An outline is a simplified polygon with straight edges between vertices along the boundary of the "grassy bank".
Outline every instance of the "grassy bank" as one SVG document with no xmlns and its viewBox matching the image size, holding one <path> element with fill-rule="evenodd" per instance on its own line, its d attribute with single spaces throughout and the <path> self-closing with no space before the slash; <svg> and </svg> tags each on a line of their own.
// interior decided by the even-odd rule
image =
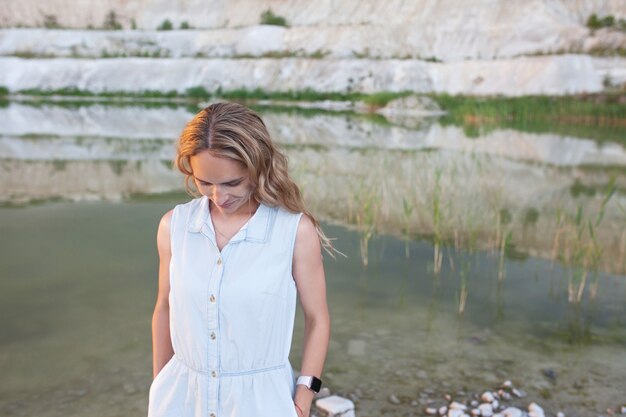
<svg viewBox="0 0 626 417">
<path fill-rule="evenodd" d="M 444 94 L 429 94 L 448 114 L 440 119 L 441 124 L 461 126 L 469 137 L 477 137 L 496 129 L 508 128 L 526 132 L 554 134 L 626 143 L 626 93 L 603 94 L 559 96 L 486 97 L 453 96 Z M 163 91 L 147 90 L 138 92 L 118 91 L 95 92 L 70 88 L 51 90 L 24 90 L 13 92 L 4 87 L 0 87 L 0 101 L 6 104 L 7 100 L 21 96 L 36 103 L 60 100 L 62 105 L 84 105 L 95 102 L 105 104 L 128 103 L 170 105 L 185 105 L 195 109 L 201 102 L 220 99 L 246 102 L 252 105 L 261 100 L 275 101 L 277 105 L 271 106 L 285 109 L 294 108 L 288 103 L 324 101 L 362 103 L 372 112 L 387 105 L 392 100 L 409 95 L 410 92 L 381 92 L 370 94 L 355 92 L 320 92 L 309 89 L 282 92 L 268 91 L 259 88 L 251 90 L 243 89 L 208 91 L 205 87 L 197 86 L 181 91 Z M 307 113 L 319 112 L 318 108 L 307 111 Z"/>
<path fill-rule="evenodd" d="M 534 133 L 551 133 L 566 136 L 580 137 L 626 143 L 626 94 L 593 94 L 552 97 L 548 96 L 529 96 L 509 98 L 498 97 L 486 98 L 440 95 L 432 97 L 449 113 L 440 119 L 441 124 L 462 126 L 468 136 L 478 137 L 492 130 L 505 128 Z"/>
<path fill-rule="evenodd" d="M 62 97 L 87 98 L 123 98 L 146 99 L 159 99 L 172 100 L 176 99 L 193 100 L 200 100 L 219 99 L 248 101 L 261 100 L 290 101 L 298 102 L 305 101 L 309 102 L 322 101 L 340 101 L 361 102 L 374 107 L 383 107 L 391 100 L 411 94 L 410 92 L 382 92 L 370 94 L 355 92 L 319 92 L 309 89 L 282 92 L 278 91 L 268 91 L 258 88 L 253 90 L 243 89 L 223 90 L 219 88 L 211 93 L 202 86 L 195 86 L 182 91 L 169 90 L 171 91 L 145 90 L 137 92 L 119 91 L 107 91 L 95 92 L 73 88 L 67 88 L 51 90 L 29 89 L 11 92 L 5 87 L 0 87 L 0 96 L 17 95 L 46 98 L 55 96 Z"/>
</svg>

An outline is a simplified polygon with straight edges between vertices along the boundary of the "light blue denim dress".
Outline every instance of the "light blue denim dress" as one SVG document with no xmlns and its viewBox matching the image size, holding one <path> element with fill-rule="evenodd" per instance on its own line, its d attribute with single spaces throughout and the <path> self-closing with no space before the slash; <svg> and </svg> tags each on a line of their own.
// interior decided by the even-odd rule
<svg viewBox="0 0 626 417">
<path fill-rule="evenodd" d="M 295 214 L 282 209 L 261 204 L 250 219 L 220 252 L 217 247 L 207 196 L 174 207 L 171 224 L 170 292 L 169 296 L 171 341 L 175 353 L 150 385 L 148 417 L 297 417 L 293 402 L 295 387 L 294 373 L 289 358 L 295 316 L 297 292 L 292 273 L 292 260 L 297 227 L 302 214 Z"/>
</svg>

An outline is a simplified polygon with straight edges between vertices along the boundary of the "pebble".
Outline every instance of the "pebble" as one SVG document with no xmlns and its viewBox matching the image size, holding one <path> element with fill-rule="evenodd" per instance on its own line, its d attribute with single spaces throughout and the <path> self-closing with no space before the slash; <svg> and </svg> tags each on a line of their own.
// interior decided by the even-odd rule
<svg viewBox="0 0 626 417">
<path fill-rule="evenodd" d="M 428 407 L 424 410 L 426 414 L 431 415 L 436 415 L 437 413 L 437 409 L 432 407 Z"/>
<path fill-rule="evenodd" d="M 451 397 L 452 398 L 449 394 L 445 394 L 444 397 L 447 401 L 451 401 Z"/>
<path fill-rule="evenodd" d="M 624 405 L 620 407 L 620 413 L 622 414 L 626 414 L 626 405 Z"/>
<path fill-rule="evenodd" d="M 481 415 L 485 417 L 489 417 L 493 414 L 493 410 L 491 404 L 487 403 L 483 404 L 481 404 L 478 408 L 480 412 Z"/>
<path fill-rule="evenodd" d="M 447 416 L 450 417 L 460 417 L 464 414 L 462 410 L 458 409 L 449 409 Z"/>
<path fill-rule="evenodd" d="M 472 400 L 470 404 L 471 404 L 472 407 L 477 407 L 479 404 L 479 402 L 475 400 Z"/>
<path fill-rule="evenodd" d="M 494 400 L 491 404 L 494 410 L 498 409 L 499 405 L 500 405 L 498 400 Z"/>
<path fill-rule="evenodd" d="M 444 415 L 447 413 L 447 407 L 445 406 L 441 406 L 443 407 L 440 407 L 438 411 L 439 415 L 443 416 Z"/>
<path fill-rule="evenodd" d="M 503 384 L 502 386 L 505 388 L 512 388 L 513 386 L 511 381 L 510 380 L 506 380 Z"/>
<path fill-rule="evenodd" d="M 519 398 L 522 398 L 526 396 L 526 393 L 523 391 L 519 390 L 515 388 L 512 391 L 513 395 L 514 395 Z"/>
<path fill-rule="evenodd" d="M 484 402 L 490 403 L 494 401 L 494 397 L 492 393 L 488 391 L 485 391 L 481 396 L 481 400 Z"/>
<path fill-rule="evenodd" d="M 522 412 L 520 409 L 513 407 L 509 407 L 502 411 L 502 414 L 506 417 L 522 417 Z"/>
<path fill-rule="evenodd" d="M 476 408 L 475 408 L 471 410 L 471 415 L 475 417 L 480 416 L 481 414 L 481 413 L 480 409 Z"/>
<path fill-rule="evenodd" d="M 557 417 L 565 417 L 565 414 L 564 413 L 559 411 L 558 413 L 557 411 Z"/>
<path fill-rule="evenodd" d="M 335 395 L 333 395 L 328 397 L 317 400 L 315 404 L 316 406 L 327 413 L 331 417 L 336 415 L 340 415 L 343 417 L 354 417 L 354 403 L 348 399 Z"/>
<path fill-rule="evenodd" d="M 463 411 L 467 409 L 467 406 L 463 404 L 456 402 L 452 402 L 449 406 L 450 409 L 458 409 Z"/>
<path fill-rule="evenodd" d="M 528 407 L 528 409 L 529 413 L 533 412 L 539 415 L 543 416 L 544 414 L 544 410 L 537 404 L 533 402 Z"/>
<path fill-rule="evenodd" d="M 394 404 L 401 404 L 401 402 L 395 394 L 391 394 L 389 398 L 389 401 Z"/>
</svg>

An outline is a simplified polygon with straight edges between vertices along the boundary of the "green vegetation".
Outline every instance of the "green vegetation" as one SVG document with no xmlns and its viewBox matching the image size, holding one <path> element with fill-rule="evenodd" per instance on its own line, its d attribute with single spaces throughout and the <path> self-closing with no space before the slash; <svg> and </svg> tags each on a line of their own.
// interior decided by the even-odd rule
<svg viewBox="0 0 626 417">
<path fill-rule="evenodd" d="M 622 93 L 609 94 L 579 95 L 554 97 L 546 96 L 502 97 L 478 97 L 439 95 L 431 96 L 447 114 L 438 121 L 444 125 L 459 125 L 469 137 L 478 137 L 496 129 L 507 128 L 530 133 L 547 133 L 605 141 L 626 143 L 626 96 Z M 79 97 L 84 101 L 90 99 L 126 99 L 189 102 L 216 99 L 250 102 L 261 100 L 292 102 L 340 101 L 353 103 L 362 102 L 372 111 L 384 106 L 392 100 L 407 96 L 411 92 L 382 92 L 371 94 L 356 92 L 319 92 L 311 89 L 295 90 L 280 92 L 261 89 L 236 89 L 225 91 L 220 88 L 211 92 L 205 86 L 194 86 L 182 91 L 144 91 L 134 92 L 116 91 L 94 92 L 72 88 L 53 90 L 25 90 L 16 92 L 23 95 L 43 97 L 54 96 Z M 390 124 L 382 115 L 374 114 L 381 124 Z M 0 95 L 8 96 L 10 92 L 6 89 Z M 102 56 L 113 56 L 104 51 Z"/>
<path fill-rule="evenodd" d="M 60 24 L 59 24 L 56 16 L 54 15 L 44 15 L 44 17 L 43 26 L 48 29 L 60 29 L 62 28 Z"/>
<path fill-rule="evenodd" d="M 183 21 L 180 25 L 180 29 L 182 30 L 186 30 L 191 29 L 191 27 L 187 21 Z"/>
<path fill-rule="evenodd" d="M 287 22 L 285 18 L 274 14 L 271 9 L 268 9 L 262 13 L 260 23 L 266 25 L 273 25 L 287 27 Z"/>
<path fill-rule="evenodd" d="M 137 25 L 135 20 L 133 17 L 131 20 L 131 28 L 132 30 L 136 30 L 137 29 Z"/>
<path fill-rule="evenodd" d="M 494 129 L 507 128 L 533 133 L 554 133 L 566 136 L 590 138 L 626 143 L 624 128 L 626 124 L 626 97 L 622 94 L 575 95 L 554 97 L 548 96 L 502 97 L 483 97 L 451 96 L 446 94 L 431 96 L 448 114 L 440 119 L 441 123 L 461 126 L 469 137 L 476 137 Z"/>
<path fill-rule="evenodd" d="M 171 30 L 173 29 L 173 25 L 171 21 L 169 19 L 165 19 L 157 28 L 157 30 L 163 31 L 167 30 Z"/>
<path fill-rule="evenodd" d="M 0 86 L 0 97 L 8 96 L 9 94 L 9 90 L 8 88 L 4 86 Z"/>
<path fill-rule="evenodd" d="M 115 11 L 111 10 L 106 16 L 103 26 L 103 29 L 110 30 L 120 30 L 122 29 L 122 25 L 118 22 L 117 17 Z"/>
<path fill-rule="evenodd" d="M 607 16 L 603 18 L 599 18 L 596 14 L 592 14 L 588 19 L 586 23 L 587 27 L 593 30 L 602 28 L 603 27 L 610 27 L 615 24 L 615 20 L 613 16 Z"/>
<path fill-rule="evenodd" d="M 600 18 L 596 14 L 592 14 L 587 20 L 586 25 L 589 29 L 594 30 L 605 28 L 615 28 L 621 30 L 626 30 L 626 20 L 622 19 L 616 20 L 614 16 L 610 15 Z"/>
</svg>

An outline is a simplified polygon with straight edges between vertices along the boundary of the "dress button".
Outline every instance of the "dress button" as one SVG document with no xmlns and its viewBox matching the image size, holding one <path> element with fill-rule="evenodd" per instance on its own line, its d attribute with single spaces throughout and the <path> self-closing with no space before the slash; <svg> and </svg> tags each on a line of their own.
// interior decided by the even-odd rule
<svg viewBox="0 0 626 417">
<path fill-rule="evenodd" d="M 212 294 L 211 294 L 209 299 L 212 303 L 216 301 L 216 299 L 214 295 Z"/>
<path fill-rule="evenodd" d="M 218 258 L 217 263 L 217 265 L 222 265 L 222 259 L 220 258 Z"/>
<path fill-rule="evenodd" d="M 216 371 L 212 371 L 211 374 L 212 377 L 217 377 L 217 373 Z"/>
<path fill-rule="evenodd" d="M 210 336 L 211 339 L 214 340 L 216 339 L 216 335 L 215 332 L 212 332 Z"/>
</svg>

